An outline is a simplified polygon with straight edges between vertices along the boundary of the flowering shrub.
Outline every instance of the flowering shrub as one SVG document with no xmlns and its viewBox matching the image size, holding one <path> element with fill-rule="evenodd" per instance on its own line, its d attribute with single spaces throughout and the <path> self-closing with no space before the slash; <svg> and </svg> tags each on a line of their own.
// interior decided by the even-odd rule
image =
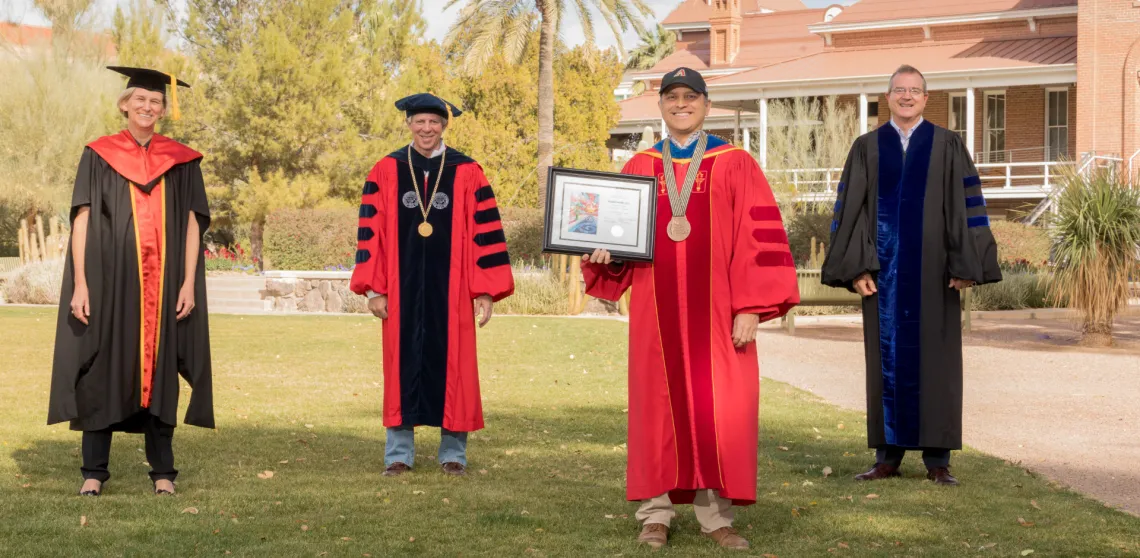
<svg viewBox="0 0 1140 558">
<path fill-rule="evenodd" d="M 1043 269 L 1048 266 L 1051 244 L 1047 231 L 1042 228 L 1006 220 L 996 220 L 991 223 L 991 229 L 997 243 L 999 262 L 1003 270 L 1013 272 L 1030 272 Z"/>
<path fill-rule="evenodd" d="M 263 252 L 268 268 L 280 270 L 350 270 L 354 265 L 357 242 L 359 216 L 357 208 L 336 208 L 332 209 L 285 209 L 274 211 L 268 216 L 265 228 Z"/>
<path fill-rule="evenodd" d="M 236 271 L 250 273 L 257 273 L 259 260 L 246 251 L 241 242 L 234 243 L 233 250 L 224 246 L 215 247 L 212 249 L 208 247 L 204 249 L 206 266 L 206 271 Z"/>
</svg>

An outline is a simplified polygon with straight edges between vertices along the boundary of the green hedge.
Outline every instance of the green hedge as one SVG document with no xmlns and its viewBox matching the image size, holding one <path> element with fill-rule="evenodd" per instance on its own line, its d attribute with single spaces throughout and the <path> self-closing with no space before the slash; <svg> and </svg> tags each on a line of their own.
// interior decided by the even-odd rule
<svg viewBox="0 0 1140 558">
<path fill-rule="evenodd" d="M 503 222 L 504 230 L 512 263 L 529 266 L 542 266 L 542 254 L 544 219 L 542 210 L 525 208 L 509 208 L 501 207 L 500 211 Z"/>
<path fill-rule="evenodd" d="M 266 269 L 289 270 L 349 270 L 353 267 L 357 241 L 358 209 L 339 208 L 335 209 L 284 209 L 275 211 L 268 216 L 265 227 L 263 253 Z"/>
<path fill-rule="evenodd" d="M 977 287 L 973 289 L 973 309 L 980 311 L 1014 310 L 1051 307 L 1048 290 L 1052 280 L 1052 275 L 1046 273 L 1024 272 L 1004 272 L 1002 282 Z"/>
</svg>

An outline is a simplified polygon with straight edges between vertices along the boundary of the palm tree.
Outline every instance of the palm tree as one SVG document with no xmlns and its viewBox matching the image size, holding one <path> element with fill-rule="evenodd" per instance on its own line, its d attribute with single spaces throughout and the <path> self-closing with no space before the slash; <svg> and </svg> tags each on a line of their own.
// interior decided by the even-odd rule
<svg viewBox="0 0 1140 558">
<path fill-rule="evenodd" d="M 666 30 L 659 22 L 655 29 L 647 29 L 639 32 L 639 38 L 640 44 L 630 52 L 626 66 L 627 70 L 649 70 L 659 62 L 674 52 L 676 40 L 676 35 L 671 31 Z"/>
<path fill-rule="evenodd" d="M 1140 269 L 1140 192 L 1121 184 L 1112 169 L 1097 169 L 1084 176 L 1071 171 L 1064 178 L 1064 189 L 1059 199 L 1058 213 L 1053 220 L 1054 255 L 1056 280 L 1052 284 L 1053 299 L 1059 303 L 1068 300 L 1068 306 L 1081 311 L 1083 318 L 1083 344 L 1106 346 L 1112 344 L 1113 318 L 1127 302 L 1129 294 L 1129 281 Z"/>
<path fill-rule="evenodd" d="M 540 207 L 545 206 L 547 169 L 553 164 L 554 112 L 554 76 L 553 67 L 554 47 L 559 22 L 568 8 L 566 0 L 449 0 L 444 10 L 465 3 L 458 19 L 449 32 L 449 37 L 460 37 L 463 29 L 474 30 L 470 45 L 464 56 L 462 70 L 471 75 L 478 74 L 496 53 L 496 46 L 510 59 L 519 62 L 523 54 L 535 14 L 539 15 L 538 134 L 538 198 Z M 645 30 L 640 17 L 647 16 L 652 12 L 643 0 L 572 0 L 573 9 L 577 11 L 587 43 L 593 44 L 595 39 L 593 7 L 599 13 L 618 41 L 619 52 L 625 52 L 620 34 L 631 27 L 641 33 Z"/>
</svg>

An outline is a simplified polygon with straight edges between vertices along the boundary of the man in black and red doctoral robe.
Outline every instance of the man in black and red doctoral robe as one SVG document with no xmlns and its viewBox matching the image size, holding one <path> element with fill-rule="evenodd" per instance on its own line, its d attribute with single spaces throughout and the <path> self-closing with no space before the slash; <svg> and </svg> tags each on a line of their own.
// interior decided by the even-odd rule
<svg viewBox="0 0 1140 558">
<path fill-rule="evenodd" d="M 143 432 L 156 494 L 173 493 L 176 474 L 173 461 L 172 436 L 177 420 L 180 374 L 192 387 L 185 423 L 212 429 L 214 424 L 203 252 L 199 249 L 202 235 L 211 223 L 200 164 L 201 154 L 154 131 L 169 102 L 177 119 L 176 87 L 188 85 L 164 73 L 146 69 L 110 67 L 130 77 L 117 105 L 127 122 L 127 129 L 88 144 L 80 160 L 71 207 L 72 233 L 65 264 L 56 337 L 48 420 L 49 425 L 69 420 L 72 429 L 82 431 L 83 483 L 81 494 L 98 496 L 110 475 L 107 469 L 113 431 Z"/>
<path fill-rule="evenodd" d="M 445 144 L 442 137 L 450 119 L 462 114 L 457 107 L 431 94 L 416 94 L 397 101 L 395 108 L 404 111 L 413 142 L 385 157 L 374 166 L 365 183 L 359 216 L 358 249 L 350 289 L 369 298 L 369 310 L 383 320 L 384 424 L 387 428 L 385 453 L 386 477 L 408 472 L 414 465 L 414 426 L 441 427 L 441 441 L 437 457 L 445 474 L 465 475 L 467 433 L 484 428 L 477 368 L 475 315 L 480 314 L 479 328 L 491 319 L 493 303 L 511 295 L 515 284 L 494 193 L 478 162 Z"/>
<path fill-rule="evenodd" d="M 680 68 L 664 75 L 658 104 L 670 136 L 648 150 L 634 155 L 622 172 L 659 178 L 654 262 L 615 264 L 604 249 L 584 258 L 583 269 L 589 295 L 615 301 L 631 285 L 630 326 L 627 499 L 642 502 L 636 516 L 644 525 L 638 540 L 655 548 L 665 545 L 675 503 L 692 503 L 703 532 L 725 548 L 746 549 L 749 543 L 732 529 L 733 505 L 750 505 L 756 501 L 759 388 L 759 368 L 754 336 L 759 322 L 781 317 L 799 301 L 795 269 L 778 206 L 764 176 L 751 154 L 701 131 L 710 106 L 703 78 L 692 69 Z"/>
<path fill-rule="evenodd" d="M 928 97 L 925 77 L 915 68 L 903 65 L 888 81 L 890 122 L 854 141 L 838 187 L 830 247 L 822 267 L 821 282 L 862 294 L 866 372 L 868 445 L 876 450 L 876 463 L 870 470 L 855 477 L 859 482 L 897 477 L 906 450 L 921 450 L 929 479 L 942 486 L 956 486 L 960 482 L 949 472 L 951 451 L 961 448 L 963 379 L 960 289 L 1001 281 L 996 242 L 990 230 L 981 181 L 964 142 L 958 134 L 924 120 L 923 113 Z"/>
</svg>

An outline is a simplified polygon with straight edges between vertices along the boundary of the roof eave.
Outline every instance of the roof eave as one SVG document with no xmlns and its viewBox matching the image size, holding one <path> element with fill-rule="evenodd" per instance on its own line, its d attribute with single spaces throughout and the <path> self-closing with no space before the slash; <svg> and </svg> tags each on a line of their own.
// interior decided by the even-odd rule
<svg viewBox="0 0 1140 558">
<path fill-rule="evenodd" d="M 1016 10 L 947 16 L 885 20 L 847 23 L 824 23 L 808 25 L 808 30 L 819 35 L 831 33 L 884 30 L 940 25 L 976 24 L 989 22 L 1065 16 L 1078 14 L 1078 7 L 1073 5 L 1044 8 Z"/>
</svg>

